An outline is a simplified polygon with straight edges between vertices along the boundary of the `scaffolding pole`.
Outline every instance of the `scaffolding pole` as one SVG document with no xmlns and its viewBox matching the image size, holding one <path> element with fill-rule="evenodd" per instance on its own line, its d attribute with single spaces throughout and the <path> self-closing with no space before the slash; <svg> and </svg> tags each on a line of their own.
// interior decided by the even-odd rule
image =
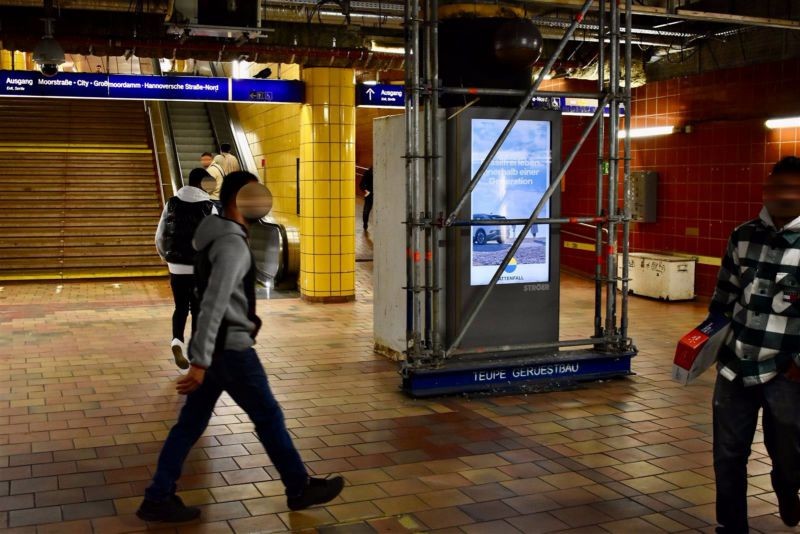
<svg viewBox="0 0 800 534">
<path fill-rule="evenodd" d="M 617 333 L 617 318 L 616 314 L 617 294 L 617 259 L 616 254 L 618 237 L 617 232 L 617 224 L 614 219 L 618 214 L 618 205 L 619 137 L 618 133 L 619 125 L 619 38 L 620 34 L 619 21 L 619 6 L 617 0 L 610 0 L 610 44 L 611 51 L 609 75 L 609 93 L 610 102 L 609 125 L 609 169 L 607 211 L 610 217 L 608 224 L 608 241 L 606 253 L 606 267 L 607 271 L 605 333 L 607 337 Z"/>
<path fill-rule="evenodd" d="M 420 283 L 424 284 L 420 267 L 420 257 L 421 253 L 418 210 L 420 189 L 419 162 L 419 38 L 419 0 L 407 0 L 404 15 L 406 41 L 405 58 L 406 87 L 405 112 L 406 136 L 406 191 L 407 279 L 406 283 L 407 299 L 407 355 L 410 360 L 418 360 L 422 355 L 422 340 L 424 335 L 422 323 L 423 311 L 422 294 L 424 290 Z"/>
<path fill-rule="evenodd" d="M 632 81 L 631 77 L 632 61 L 632 0 L 626 0 L 625 25 L 626 29 L 625 50 L 625 85 L 623 98 L 625 111 L 624 121 L 625 135 L 624 141 L 623 198 L 623 256 L 624 262 L 622 272 L 622 307 L 620 333 L 623 340 L 628 337 L 629 274 L 630 276 L 629 251 L 631 212 L 631 138 L 630 134 L 631 122 L 631 103 Z"/>
<path fill-rule="evenodd" d="M 597 224 L 595 238 L 595 253 L 596 257 L 595 270 L 594 336 L 598 338 L 602 337 L 604 332 L 602 311 L 603 305 L 603 226 Z M 601 119 L 598 124 L 597 133 L 597 143 L 596 210 L 596 217 L 604 217 L 603 200 L 603 188 L 605 169 L 605 120 Z M 597 84 L 598 92 L 602 93 L 605 89 L 605 69 L 606 47 L 605 42 L 606 0 L 599 0 L 598 27 L 599 48 L 598 53 L 598 79 Z"/>
<path fill-rule="evenodd" d="M 435 367 L 452 358 L 466 358 L 482 354 L 583 346 L 592 346 L 612 354 L 630 350 L 632 345 L 628 335 L 628 263 L 631 214 L 630 135 L 620 144 L 620 108 L 624 106 L 624 128 L 628 132 L 631 126 L 631 74 L 632 0 L 588 0 L 575 4 L 575 15 L 554 52 L 528 90 L 442 86 L 439 79 L 439 35 L 438 0 L 427 0 L 421 11 L 419 0 L 405 0 L 406 148 L 407 334 L 406 368 Z M 571 224 L 590 225 L 595 231 L 595 297 L 593 335 L 584 339 L 529 344 L 461 349 L 459 345 L 533 224 Z M 513 128 L 534 97 L 568 97 L 597 99 L 598 108 L 583 130 L 580 137 L 528 219 L 501 220 L 458 220 L 458 216 Z M 437 199 L 441 186 L 438 99 L 445 94 L 466 95 L 521 96 L 520 106 L 513 110 L 501 134 L 449 213 L 444 213 Z M 459 331 L 446 349 L 441 335 L 443 314 L 440 308 L 441 276 L 440 238 L 448 227 L 519 225 L 523 228 Z M 598 66 L 597 92 L 543 91 L 539 89 L 546 75 L 553 67 L 586 14 L 593 6 L 599 9 L 599 22 L 597 26 Z M 559 187 L 570 165 L 595 128 L 597 132 L 597 200 L 594 216 L 538 218 L 539 214 Z M 617 271 L 617 248 L 621 249 L 623 263 L 621 277 Z M 617 291 L 621 284 L 622 293 L 619 319 L 617 315 Z M 603 117 L 606 104 L 611 109 L 607 120 Z M 605 74 L 606 62 L 610 66 L 608 80 Z M 624 33 L 621 27 L 624 15 Z"/>
</svg>

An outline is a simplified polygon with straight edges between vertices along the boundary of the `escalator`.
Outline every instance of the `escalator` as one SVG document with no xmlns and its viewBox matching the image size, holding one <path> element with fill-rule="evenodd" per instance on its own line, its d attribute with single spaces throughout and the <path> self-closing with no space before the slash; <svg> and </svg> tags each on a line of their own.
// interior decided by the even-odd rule
<svg viewBox="0 0 800 534">
<path fill-rule="evenodd" d="M 232 146 L 243 170 L 258 173 L 253 166 L 253 159 L 243 133 L 229 104 L 192 102 L 155 103 L 164 119 L 161 130 L 155 133 L 164 137 L 163 143 L 155 142 L 163 146 L 173 175 L 172 184 L 174 190 L 187 184 L 190 171 L 199 166 L 201 153 L 208 152 L 217 155 L 221 144 L 226 143 Z M 299 229 L 287 227 L 273 220 L 267 218 L 251 228 L 251 244 L 259 280 L 265 286 L 278 289 L 293 289 L 296 285 L 299 268 Z M 215 76 L 217 68 L 210 62 L 207 71 Z"/>
<path fill-rule="evenodd" d="M 191 170 L 200 166 L 200 157 L 202 153 L 207 152 L 214 154 L 218 152 L 218 144 L 209 115 L 206 103 L 198 102 L 168 102 L 166 106 L 171 126 L 173 143 L 178 165 L 182 178 L 182 182 L 186 183 Z"/>
</svg>

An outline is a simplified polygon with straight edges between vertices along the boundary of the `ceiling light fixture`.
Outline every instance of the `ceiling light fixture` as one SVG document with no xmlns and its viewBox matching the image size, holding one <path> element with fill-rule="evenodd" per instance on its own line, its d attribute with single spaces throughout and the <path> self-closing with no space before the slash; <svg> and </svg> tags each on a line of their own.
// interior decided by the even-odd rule
<svg viewBox="0 0 800 534">
<path fill-rule="evenodd" d="M 373 52 L 401 55 L 405 55 L 405 47 L 395 47 L 378 45 L 375 41 L 372 40 L 370 50 Z"/>
<path fill-rule="evenodd" d="M 665 23 L 664 23 L 653 26 L 653 29 L 659 29 L 683 23 L 685 21 L 683 20 L 678 20 Z"/>
<path fill-rule="evenodd" d="M 635 128 L 630 130 L 630 138 L 633 139 L 669 135 L 675 133 L 676 129 L 674 126 L 664 126 L 661 127 Z M 622 128 L 618 134 L 619 139 L 624 139 L 626 136 L 626 131 Z"/>
<path fill-rule="evenodd" d="M 787 117 L 789 118 L 771 119 L 766 121 L 765 126 L 770 129 L 793 128 L 800 127 L 800 117 Z"/>
</svg>

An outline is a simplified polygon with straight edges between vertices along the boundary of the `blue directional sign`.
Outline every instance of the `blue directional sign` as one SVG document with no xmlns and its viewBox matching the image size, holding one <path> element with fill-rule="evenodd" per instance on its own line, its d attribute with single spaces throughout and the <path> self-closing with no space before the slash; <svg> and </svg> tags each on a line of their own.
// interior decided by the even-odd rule
<svg viewBox="0 0 800 534">
<path fill-rule="evenodd" d="M 268 102 L 277 103 L 300 102 L 304 102 L 304 82 L 296 81 L 262 80 L 254 79 L 235 79 L 231 81 L 232 91 L 231 100 L 239 102 Z"/>
<path fill-rule="evenodd" d="M 232 80 L 225 78 L 182 76 L 157 76 L 79 73 L 60 73 L 52 77 L 46 77 L 35 71 L 0 71 L 0 96 L 29 96 L 55 98 L 99 98 L 153 100 L 178 100 L 220 102 L 236 101 L 240 102 L 303 103 L 304 87 L 303 82 L 275 80 Z"/>
<path fill-rule="evenodd" d="M 110 74 L 108 78 L 108 94 L 109 98 L 159 100 L 225 101 L 229 101 L 228 79 L 180 76 L 142 76 L 118 75 Z"/>
<path fill-rule="evenodd" d="M 375 107 L 398 108 L 405 107 L 405 90 L 403 85 L 397 85 L 375 84 L 373 85 L 359 84 L 356 89 L 356 105 L 362 107 Z"/>
<path fill-rule="evenodd" d="M 108 96 L 108 76 L 100 74 L 76 74 L 64 75 L 60 74 L 53 77 L 46 77 L 35 71 L 0 71 L 0 95 L 7 96 L 37 96 L 101 98 Z"/>
</svg>

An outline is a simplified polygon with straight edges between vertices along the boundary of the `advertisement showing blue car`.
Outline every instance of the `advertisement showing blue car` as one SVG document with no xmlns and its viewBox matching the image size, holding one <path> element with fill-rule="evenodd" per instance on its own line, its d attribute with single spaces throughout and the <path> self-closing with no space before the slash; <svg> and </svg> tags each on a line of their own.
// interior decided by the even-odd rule
<svg viewBox="0 0 800 534">
<path fill-rule="evenodd" d="M 549 185 L 551 160 L 551 124 L 547 121 L 521 120 L 517 122 L 472 194 L 472 219 L 476 221 L 486 220 L 489 224 L 472 226 L 471 286 L 488 284 L 523 226 L 497 224 L 504 219 L 528 219 Z M 499 284 L 538 283 L 549 281 L 549 228 L 534 225 L 525 237 L 521 246 L 500 279 Z M 472 119 L 471 171 L 474 175 L 508 122 L 497 119 Z M 551 212 L 547 203 L 538 218 L 547 218 Z"/>
</svg>

